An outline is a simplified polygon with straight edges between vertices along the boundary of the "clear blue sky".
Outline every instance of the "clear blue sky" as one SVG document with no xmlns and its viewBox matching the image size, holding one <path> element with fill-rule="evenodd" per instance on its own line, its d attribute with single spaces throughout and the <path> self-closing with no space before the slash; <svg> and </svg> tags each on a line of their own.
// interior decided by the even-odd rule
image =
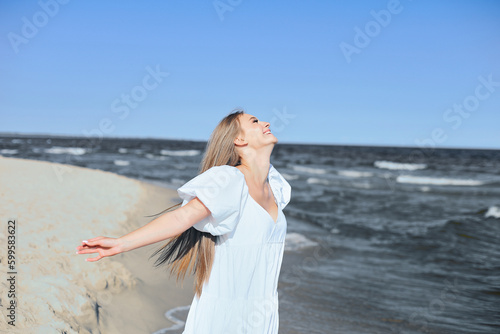
<svg viewBox="0 0 500 334">
<path fill-rule="evenodd" d="M 206 140 L 219 120 L 237 106 L 262 120 L 269 121 L 281 143 L 317 143 L 369 145 L 500 148 L 500 1 L 423 1 L 295 1 L 208 0 L 204 1 L 71 1 L 42 0 L 38 1 L 2 1 L 0 5 L 0 132 L 67 134 L 101 133 L 106 136 L 150 137 Z"/>
</svg>

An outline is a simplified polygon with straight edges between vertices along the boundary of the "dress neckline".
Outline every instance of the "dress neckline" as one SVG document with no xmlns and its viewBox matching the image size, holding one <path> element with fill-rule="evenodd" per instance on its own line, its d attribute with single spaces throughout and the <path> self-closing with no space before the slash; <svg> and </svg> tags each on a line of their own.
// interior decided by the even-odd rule
<svg viewBox="0 0 500 334">
<path fill-rule="evenodd" d="M 267 176 L 267 178 L 268 184 L 275 203 L 277 207 L 277 215 L 276 222 L 274 219 L 268 211 L 263 207 L 253 198 L 249 192 L 249 189 L 247 184 L 246 183 L 246 179 L 244 179 L 247 190 L 248 195 L 255 204 L 262 209 L 262 211 L 266 213 L 267 215 L 275 225 L 278 223 L 280 216 L 280 206 L 279 206 L 277 201 L 273 190 L 270 183 L 269 175 L 271 167 L 271 165 Z M 245 176 L 243 172 L 236 167 L 234 166 L 230 166 L 235 168 L 241 175 Z"/>
</svg>

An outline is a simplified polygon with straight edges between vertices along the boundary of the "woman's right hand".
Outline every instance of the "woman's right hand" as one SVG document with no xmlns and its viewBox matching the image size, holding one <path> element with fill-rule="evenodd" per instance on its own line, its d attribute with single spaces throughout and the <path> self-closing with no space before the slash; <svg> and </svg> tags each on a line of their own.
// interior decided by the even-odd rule
<svg viewBox="0 0 500 334">
<path fill-rule="evenodd" d="M 106 257 L 112 256 L 123 252 L 123 248 L 121 243 L 118 238 L 110 238 L 101 236 L 90 239 L 82 241 L 82 246 L 76 247 L 78 254 L 84 254 L 99 253 L 99 256 L 92 258 L 87 258 L 86 261 L 90 262 L 94 262 Z"/>
</svg>

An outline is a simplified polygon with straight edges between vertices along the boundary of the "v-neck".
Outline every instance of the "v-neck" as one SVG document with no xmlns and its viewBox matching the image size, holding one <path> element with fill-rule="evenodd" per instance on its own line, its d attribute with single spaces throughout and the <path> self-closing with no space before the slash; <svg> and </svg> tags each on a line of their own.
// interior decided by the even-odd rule
<svg viewBox="0 0 500 334">
<path fill-rule="evenodd" d="M 272 190 L 270 186 L 270 190 L 273 195 L 274 200 L 277 207 L 277 218 L 275 222 L 274 220 L 270 213 L 266 210 L 250 195 L 249 191 L 248 191 L 248 195 L 254 203 L 264 211 L 273 222 L 276 225 L 279 219 L 280 211 L 279 205 L 276 202 L 273 191 Z M 248 189 L 248 185 L 247 188 Z"/>
<path fill-rule="evenodd" d="M 269 187 L 269 191 L 270 190 L 277 208 L 277 215 L 276 222 L 273 218 L 269 212 L 263 207 L 253 198 L 249 192 L 249 189 L 245 178 L 245 185 L 247 185 L 247 189 L 248 195 L 255 204 L 263 210 L 268 216 L 275 225 L 278 221 L 280 216 L 280 208 L 274 195 L 274 192 L 270 184 L 269 177 L 269 170 L 268 172 L 267 179 Z M 244 176 L 243 172 L 234 166 L 233 167 L 235 168 Z"/>
</svg>

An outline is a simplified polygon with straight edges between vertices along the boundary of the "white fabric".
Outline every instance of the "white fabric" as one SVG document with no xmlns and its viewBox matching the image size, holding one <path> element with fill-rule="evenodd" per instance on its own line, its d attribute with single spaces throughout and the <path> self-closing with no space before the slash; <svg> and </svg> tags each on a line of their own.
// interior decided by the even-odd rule
<svg viewBox="0 0 500 334">
<path fill-rule="evenodd" d="M 197 196 L 211 212 L 211 216 L 195 224 L 196 229 L 219 236 L 216 246 L 214 261 L 209 280 L 204 286 L 200 298 L 195 295 L 190 308 L 183 334 L 278 334 L 279 321 L 277 284 L 283 256 L 287 222 L 282 211 L 291 199 L 291 186 L 270 163 L 268 178 L 278 209 L 278 218 L 276 224 L 268 212 L 250 196 L 243 173 L 236 167 L 226 165 L 213 167 L 193 178 L 176 191 L 183 200 L 182 207 Z"/>
</svg>

